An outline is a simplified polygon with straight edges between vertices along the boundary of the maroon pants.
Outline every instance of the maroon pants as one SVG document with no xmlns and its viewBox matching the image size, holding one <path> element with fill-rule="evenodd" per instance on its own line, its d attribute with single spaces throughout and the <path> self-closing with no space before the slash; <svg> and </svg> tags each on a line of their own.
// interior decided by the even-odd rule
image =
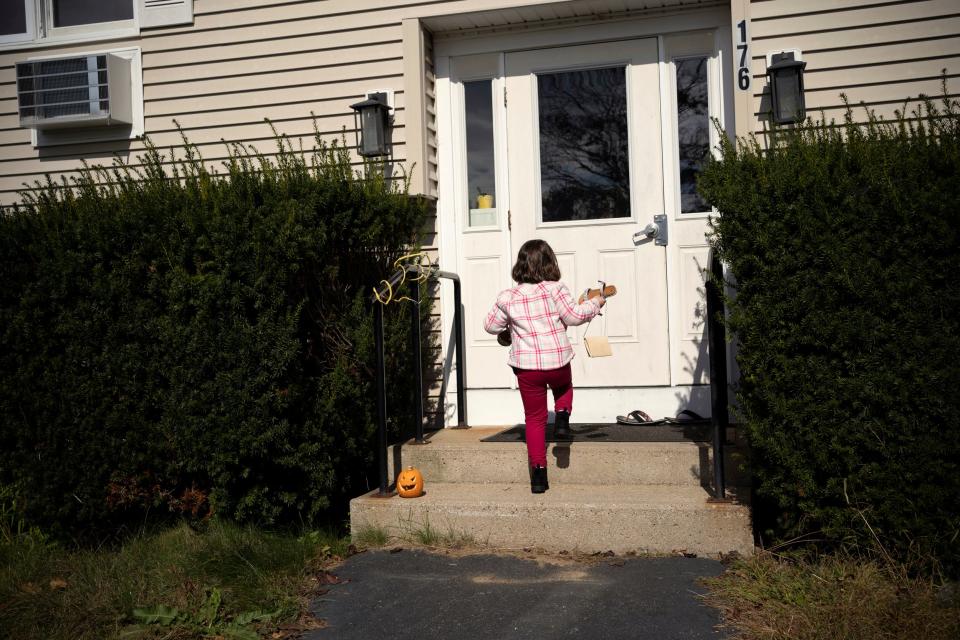
<svg viewBox="0 0 960 640">
<path fill-rule="evenodd" d="M 546 466 L 546 442 L 545 437 L 548 413 L 547 406 L 547 388 L 552 389 L 555 411 L 571 411 L 573 392 L 571 374 L 571 368 L 569 363 L 563 367 L 550 370 L 528 370 L 514 368 L 517 378 L 525 413 L 526 441 L 529 465 Z"/>
</svg>

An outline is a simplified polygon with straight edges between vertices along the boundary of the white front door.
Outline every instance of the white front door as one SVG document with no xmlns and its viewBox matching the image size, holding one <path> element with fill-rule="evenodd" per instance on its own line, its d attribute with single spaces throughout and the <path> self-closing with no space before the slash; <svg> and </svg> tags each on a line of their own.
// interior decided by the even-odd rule
<svg viewBox="0 0 960 640">
<path fill-rule="evenodd" d="M 568 329 L 576 354 L 572 365 L 575 385 L 608 389 L 670 385 L 666 263 L 665 248 L 651 241 L 635 244 L 634 235 L 664 211 L 660 127 L 661 123 L 657 39 L 647 39 L 516 52 L 505 55 L 510 237 L 513 256 L 524 242 L 537 237 L 547 241 L 556 252 L 563 280 L 576 295 L 601 281 L 616 285 L 618 292 L 609 302 L 603 315 L 587 326 Z M 611 357 L 589 358 L 581 340 L 587 334 L 608 336 L 615 355 Z"/>
<path fill-rule="evenodd" d="M 522 421 L 522 409 L 505 349 L 481 329 L 484 317 L 501 289 L 511 286 L 510 269 L 521 244 L 536 237 L 548 241 L 558 256 L 563 279 L 575 296 L 602 280 L 619 288 L 602 315 L 586 327 L 569 328 L 574 351 L 575 421 L 610 421 L 637 408 L 659 417 L 690 408 L 706 415 L 709 411 L 703 269 L 708 266 L 708 208 L 693 193 L 697 171 L 713 143 L 708 116 L 720 117 L 720 82 L 715 53 L 725 40 L 712 32 L 697 33 L 464 55 L 447 58 L 450 95 L 449 133 L 456 140 L 448 154 L 450 207 L 456 233 L 456 263 L 463 282 L 469 425 L 506 424 Z M 668 246 L 634 238 L 660 214 L 666 214 Z M 590 359 L 583 348 L 583 334 L 608 336 L 614 356 Z"/>
</svg>

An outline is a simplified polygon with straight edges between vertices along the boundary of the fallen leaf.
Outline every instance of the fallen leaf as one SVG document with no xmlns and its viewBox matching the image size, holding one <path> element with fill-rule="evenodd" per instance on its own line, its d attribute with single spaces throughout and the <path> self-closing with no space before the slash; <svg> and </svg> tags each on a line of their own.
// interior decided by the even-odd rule
<svg viewBox="0 0 960 640">
<path fill-rule="evenodd" d="M 41 590 L 38 586 L 31 582 L 27 582 L 20 585 L 21 590 L 27 593 L 33 594 L 37 594 L 41 592 Z"/>
<path fill-rule="evenodd" d="M 337 576 L 331 573 L 327 572 L 323 572 L 317 575 L 316 579 L 319 584 L 339 584 L 341 581 Z"/>
</svg>

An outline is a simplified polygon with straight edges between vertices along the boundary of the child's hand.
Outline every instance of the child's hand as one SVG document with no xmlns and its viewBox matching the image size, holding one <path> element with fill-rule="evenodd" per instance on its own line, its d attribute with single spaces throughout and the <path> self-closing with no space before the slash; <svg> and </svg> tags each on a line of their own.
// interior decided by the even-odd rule
<svg viewBox="0 0 960 640">
<path fill-rule="evenodd" d="M 606 298 L 602 296 L 598 296 L 596 299 L 598 300 L 600 308 L 602 308 L 606 303 Z"/>
</svg>

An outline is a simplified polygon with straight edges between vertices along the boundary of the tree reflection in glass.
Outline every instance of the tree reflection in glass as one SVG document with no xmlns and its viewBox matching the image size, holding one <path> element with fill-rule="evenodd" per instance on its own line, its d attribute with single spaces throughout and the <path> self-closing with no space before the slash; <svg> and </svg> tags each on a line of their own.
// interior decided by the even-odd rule
<svg viewBox="0 0 960 640">
<path fill-rule="evenodd" d="M 538 75 L 538 94 L 542 222 L 552 222 L 627 217 L 631 215 L 630 204 L 626 80 L 625 67 L 616 67 L 544 74 Z"/>
<path fill-rule="evenodd" d="M 690 213 L 710 211 L 710 207 L 696 191 L 696 181 L 709 151 L 709 121 L 707 76 L 706 71 L 707 57 L 698 57 L 675 60 L 677 91 L 677 110 L 681 212 Z"/>
</svg>

